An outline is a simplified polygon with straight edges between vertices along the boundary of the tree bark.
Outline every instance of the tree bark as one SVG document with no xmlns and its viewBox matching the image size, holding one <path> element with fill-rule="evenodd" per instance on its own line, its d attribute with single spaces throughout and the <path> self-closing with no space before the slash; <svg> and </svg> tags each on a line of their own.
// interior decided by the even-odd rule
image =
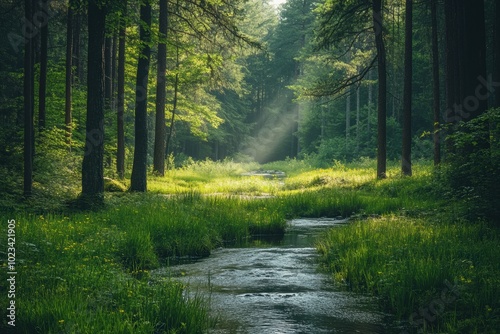
<svg viewBox="0 0 500 334">
<path fill-rule="evenodd" d="M 33 91 L 34 72 L 33 41 L 29 36 L 25 44 L 24 55 L 24 103 L 24 179 L 24 196 L 29 198 L 32 194 L 33 161 L 33 114 L 34 110 L 33 99 L 34 92 Z M 32 22 L 33 16 L 33 5 L 32 0 L 25 0 L 25 18 L 26 22 Z"/>
<path fill-rule="evenodd" d="M 351 100 L 351 96 L 350 91 L 351 93 L 351 88 L 350 85 L 347 89 L 346 101 L 345 122 L 345 146 L 346 152 L 347 152 L 349 148 L 350 130 L 350 120 Z"/>
<path fill-rule="evenodd" d="M 432 43 L 432 61 L 433 83 L 433 103 L 434 125 L 433 141 L 434 143 L 434 166 L 439 166 L 441 160 L 440 126 L 440 92 L 439 69 L 439 59 L 438 36 L 437 6 L 437 0 L 431 0 L 431 9 Z"/>
<path fill-rule="evenodd" d="M 68 145 L 71 145 L 72 125 L 72 84 L 73 80 L 72 69 L 72 62 L 73 40 L 73 1 L 70 0 L 68 5 L 67 16 L 66 46 L 66 58 L 65 93 L 65 115 L 66 137 L 66 141 Z"/>
<path fill-rule="evenodd" d="M 360 137 L 360 89 L 359 85 L 356 89 L 356 155 L 359 151 Z"/>
<path fill-rule="evenodd" d="M 86 139 L 86 146 L 82 166 L 82 195 L 86 200 L 90 200 L 92 204 L 102 204 L 104 188 L 103 173 L 104 133 L 104 70 L 103 66 L 104 62 L 103 52 L 105 39 L 105 31 L 106 9 L 101 7 L 98 0 L 89 0 L 88 17 L 88 49 L 87 102 Z"/>
<path fill-rule="evenodd" d="M 165 115 L 166 83 L 166 70 L 167 66 L 166 59 L 167 54 L 166 41 L 168 26 L 168 0 L 160 0 L 159 27 L 159 32 L 161 40 L 159 41 L 158 48 L 157 82 L 156 99 L 155 139 L 154 146 L 154 151 L 153 172 L 164 177 L 165 171 L 165 160 L 166 138 Z"/>
<path fill-rule="evenodd" d="M 495 22 L 494 31 L 494 45 L 493 49 L 494 53 L 494 67 L 493 82 L 500 82 L 500 2 L 495 0 L 495 11 L 494 18 Z M 496 108 L 500 107 L 500 89 L 497 88 L 494 93 L 494 97 L 495 97 L 493 106 Z"/>
<path fill-rule="evenodd" d="M 177 105 L 178 93 L 178 89 L 179 75 L 180 74 L 176 73 L 174 85 L 174 99 L 173 103 L 172 116 L 171 115 L 169 130 L 168 135 L 166 141 L 166 151 L 168 155 L 171 139 L 173 135 L 174 129 L 175 120 L 175 116 Z M 166 167 L 169 168 L 169 166 Z"/>
<path fill-rule="evenodd" d="M 83 73 L 81 61 L 81 50 L 80 46 L 81 42 L 81 25 L 82 15 L 78 12 L 73 12 L 73 37 L 72 41 L 73 47 L 73 51 L 72 57 L 73 61 L 72 64 L 75 68 L 73 76 L 73 84 L 82 82 Z"/>
<path fill-rule="evenodd" d="M 462 19 L 464 28 L 464 43 L 461 49 L 464 55 L 463 60 L 463 78 L 464 92 L 460 99 L 463 105 L 463 120 L 468 121 L 484 113 L 487 109 L 487 99 L 478 94 L 478 87 L 483 87 L 483 90 L 487 90 L 481 83 L 480 78 L 486 81 L 486 40 L 485 25 L 484 0 L 463 0 L 463 15 Z"/>
<path fill-rule="evenodd" d="M 403 117 L 402 142 L 402 171 L 403 175 L 410 176 L 412 175 L 411 151 L 411 140 L 412 94 L 412 51 L 412 31 L 413 11 L 412 7 L 413 5 L 412 0 L 406 0 L 406 11 L 405 34 L 404 76 Z"/>
<path fill-rule="evenodd" d="M 454 106 L 458 104 L 459 81 L 459 71 L 460 69 L 458 59 L 458 30 L 456 22 L 457 22 L 456 3 L 454 0 L 445 0 L 445 24 L 446 46 L 445 52 L 446 62 L 446 80 L 445 84 L 446 90 L 446 107 L 444 115 L 444 121 L 447 123 L 446 130 L 448 136 L 452 131 L 453 124 L 456 123 L 455 110 Z M 451 140 L 446 140 L 446 149 L 449 153 L 453 151 L 453 144 Z"/>
<path fill-rule="evenodd" d="M 114 111 L 116 108 L 116 103 L 117 81 L 117 63 L 118 41 L 118 36 L 116 32 L 114 32 L 112 45 L 113 45 L 112 49 L 112 53 L 111 57 L 112 57 L 111 65 L 112 69 L 111 78 L 111 109 Z"/>
<path fill-rule="evenodd" d="M 48 21 L 42 24 L 40 32 L 41 33 L 40 58 L 40 67 L 39 90 L 39 116 L 38 123 L 39 131 L 42 132 L 46 125 L 46 104 L 47 72 L 48 50 Z M 42 0 L 41 4 L 42 8 L 46 8 L 49 0 Z M 46 19 L 49 20 L 49 18 Z"/>
<path fill-rule="evenodd" d="M 127 11 L 127 1 L 125 1 L 123 5 L 123 10 L 119 35 L 118 60 L 117 83 L 117 174 L 120 179 L 124 179 L 125 169 L 125 147 L 124 124 L 125 94 L 124 95 L 125 77 L 125 56 L 126 34 L 126 22 L 125 18 Z"/>
<path fill-rule="evenodd" d="M 386 178 L 386 159 L 387 153 L 386 148 L 387 138 L 386 140 L 387 96 L 386 58 L 385 47 L 383 37 L 383 29 L 382 6 L 381 0 L 373 0 L 372 6 L 373 14 L 373 20 L 376 46 L 377 50 L 378 70 L 378 110 L 377 139 L 377 178 L 381 179 Z"/>
<path fill-rule="evenodd" d="M 177 44 L 176 51 L 176 74 L 174 84 L 174 96 L 172 114 L 170 122 L 169 130 L 168 135 L 166 141 L 166 153 L 168 154 L 170 146 L 171 139 L 173 135 L 174 129 L 175 115 L 177 107 L 178 94 L 179 72 L 178 73 L 179 67 L 179 47 Z M 169 168 L 169 166 L 166 167 Z M 184 144 L 185 146 L 185 141 Z"/>
<path fill-rule="evenodd" d="M 151 4 L 147 1 L 140 7 L 140 18 L 143 23 L 140 28 L 140 38 L 142 46 L 138 63 L 137 71 L 136 94 L 135 119 L 135 141 L 134 158 L 131 179 L 131 185 L 130 190 L 143 192 L 147 191 L 147 146 L 148 142 L 147 121 L 147 93 L 150 58 L 150 48 L 149 44 L 151 38 L 150 34 L 151 20 Z"/>
<path fill-rule="evenodd" d="M 104 55 L 105 59 L 104 63 L 105 73 L 105 110 L 111 110 L 112 86 L 112 47 L 113 49 L 112 43 L 113 39 L 110 37 L 105 37 L 105 50 Z"/>
<path fill-rule="evenodd" d="M 372 78 L 372 70 L 370 69 L 368 73 L 369 86 L 368 87 L 368 102 L 367 121 L 367 131 L 369 140 L 371 140 L 371 134 L 370 136 L 371 128 L 371 119 L 370 121 L 371 113 L 371 106 L 373 101 L 372 97 L 373 93 L 373 86 L 371 82 Z"/>
</svg>

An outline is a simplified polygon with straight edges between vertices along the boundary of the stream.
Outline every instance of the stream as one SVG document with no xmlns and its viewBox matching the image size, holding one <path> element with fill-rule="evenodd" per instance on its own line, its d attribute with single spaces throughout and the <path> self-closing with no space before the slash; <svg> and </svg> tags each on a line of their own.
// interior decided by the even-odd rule
<svg viewBox="0 0 500 334">
<path fill-rule="evenodd" d="M 397 333 L 396 329 L 388 327 L 385 322 L 391 323 L 390 317 L 378 311 L 375 299 L 370 297 L 345 291 L 335 287 L 330 276 L 318 271 L 317 256 L 314 241 L 318 234 L 328 228 L 345 224 L 347 220 L 323 219 L 297 219 L 290 221 L 284 237 L 279 240 L 265 239 L 256 239 L 243 247 L 225 248 L 215 251 L 207 258 L 161 269 L 157 274 L 173 276 L 187 284 L 191 291 L 203 294 L 210 299 L 212 315 L 219 317 L 218 326 L 209 333 L 245 333 L 254 334 L 277 333 L 359 333 L 368 334 Z"/>
</svg>

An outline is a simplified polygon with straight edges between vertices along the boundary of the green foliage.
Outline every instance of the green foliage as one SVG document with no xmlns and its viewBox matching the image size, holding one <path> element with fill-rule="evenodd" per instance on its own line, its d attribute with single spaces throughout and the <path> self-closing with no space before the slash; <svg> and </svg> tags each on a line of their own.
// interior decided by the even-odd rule
<svg viewBox="0 0 500 334">
<path fill-rule="evenodd" d="M 493 109 L 472 120 L 460 123 L 457 129 L 446 139 L 452 146 L 448 161 L 441 174 L 443 182 L 449 187 L 450 195 L 454 198 L 463 202 L 463 214 L 470 219 L 482 217 L 499 223 L 500 212 L 498 205 L 500 198 L 500 193 L 497 186 L 500 182 L 500 147 L 499 143 L 500 133 L 500 109 Z"/>
</svg>

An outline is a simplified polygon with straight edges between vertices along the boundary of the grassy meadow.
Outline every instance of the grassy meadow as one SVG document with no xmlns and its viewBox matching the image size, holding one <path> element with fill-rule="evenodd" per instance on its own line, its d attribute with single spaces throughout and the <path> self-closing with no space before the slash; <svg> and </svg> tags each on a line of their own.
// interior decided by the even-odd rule
<svg viewBox="0 0 500 334">
<path fill-rule="evenodd" d="M 203 333 L 217 321 L 208 315 L 209 303 L 171 278 L 159 279 L 149 274 L 151 270 L 178 258 L 209 256 L 212 250 L 228 245 L 245 243 L 251 235 L 284 233 L 287 219 L 295 217 L 351 217 L 352 224 L 326 232 L 317 242 L 321 267 L 330 273 L 339 286 L 380 296 L 381 309 L 391 312 L 412 325 L 407 332 L 464 333 L 495 333 L 500 326 L 500 263 L 498 259 L 500 241 L 498 230 L 483 221 L 466 221 L 462 203 L 447 201 L 446 193 L 439 186 L 430 163 L 422 162 L 415 164 L 413 177 L 401 177 L 398 164 L 391 165 L 386 180 L 375 180 L 375 161 L 363 160 L 349 164 L 335 163 L 329 169 L 316 169 L 305 161 L 290 160 L 264 165 L 206 161 L 170 171 L 163 177 L 150 176 L 147 194 L 116 192 L 106 193 L 106 207 L 98 211 L 86 212 L 64 209 L 52 212 L 4 211 L 0 214 L 2 221 L 16 220 L 16 331 L 24 333 Z M 240 175 L 258 169 L 284 171 L 287 178 L 268 178 Z M 7 294 L 6 280 L 2 279 L 0 294 Z M 0 308 L 7 309 L 7 298 L 0 298 Z M 7 272 L 5 256 L 1 256 L 2 271 Z M 7 248 L 3 236 L 0 242 L 2 252 Z M 2 224 L 2 235 L 6 236 L 6 224 Z M 1 324 L 5 329 L 8 318 L 4 317 Z"/>
</svg>

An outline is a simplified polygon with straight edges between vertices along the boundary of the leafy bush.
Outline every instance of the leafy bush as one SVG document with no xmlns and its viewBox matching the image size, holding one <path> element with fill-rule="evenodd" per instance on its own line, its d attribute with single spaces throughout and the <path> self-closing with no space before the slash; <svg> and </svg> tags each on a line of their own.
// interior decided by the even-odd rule
<svg viewBox="0 0 500 334">
<path fill-rule="evenodd" d="M 453 197 L 463 202 L 464 213 L 467 218 L 472 219 L 480 217 L 499 222 L 500 212 L 498 205 L 500 201 L 500 193 L 498 189 L 500 182 L 500 109 L 493 109 L 468 122 L 461 122 L 454 133 L 448 137 L 448 145 L 452 147 L 448 165 L 446 165 L 443 174 L 445 183 L 449 186 Z"/>
</svg>

